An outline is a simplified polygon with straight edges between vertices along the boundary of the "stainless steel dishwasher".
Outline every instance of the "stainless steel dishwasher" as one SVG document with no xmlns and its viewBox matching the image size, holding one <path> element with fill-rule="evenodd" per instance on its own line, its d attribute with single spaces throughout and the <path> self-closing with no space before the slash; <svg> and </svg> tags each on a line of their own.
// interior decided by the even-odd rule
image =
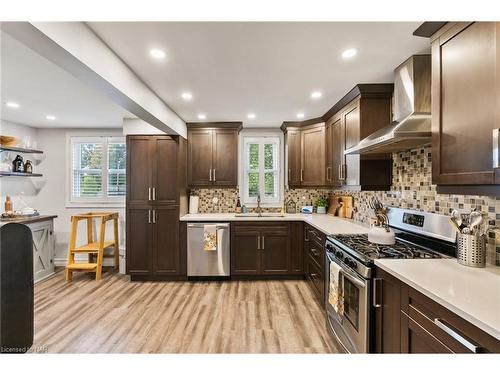
<svg viewBox="0 0 500 375">
<path fill-rule="evenodd" d="M 202 277 L 207 276 L 211 277 L 218 276 L 230 276 L 230 223 L 187 223 L 187 270 L 188 276 Z M 204 250 L 204 238 L 205 226 L 215 226 L 216 232 L 217 242 L 216 250 L 210 251 Z"/>
</svg>

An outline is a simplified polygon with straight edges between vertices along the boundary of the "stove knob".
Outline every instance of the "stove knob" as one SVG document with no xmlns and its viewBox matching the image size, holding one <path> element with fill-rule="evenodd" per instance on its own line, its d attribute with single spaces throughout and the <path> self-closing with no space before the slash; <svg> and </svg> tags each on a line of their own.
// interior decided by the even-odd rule
<svg viewBox="0 0 500 375">
<path fill-rule="evenodd" d="M 347 265 L 352 268 L 356 268 L 357 265 L 355 261 L 351 259 L 348 259 L 346 262 Z"/>
<path fill-rule="evenodd" d="M 335 254 L 339 259 L 343 259 L 344 257 L 343 253 L 341 251 L 337 251 Z"/>
</svg>

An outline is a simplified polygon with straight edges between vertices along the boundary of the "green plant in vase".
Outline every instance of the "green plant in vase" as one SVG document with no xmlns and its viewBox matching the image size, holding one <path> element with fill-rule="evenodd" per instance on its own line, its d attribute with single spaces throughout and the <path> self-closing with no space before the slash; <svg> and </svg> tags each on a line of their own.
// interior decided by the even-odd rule
<svg viewBox="0 0 500 375">
<path fill-rule="evenodd" d="M 315 202 L 315 204 L 316 210 L 318 214 L 326 214 L 326 210 L 328 203 L 326 199 L 324 198 L 318 198 Z"/>
</svg>

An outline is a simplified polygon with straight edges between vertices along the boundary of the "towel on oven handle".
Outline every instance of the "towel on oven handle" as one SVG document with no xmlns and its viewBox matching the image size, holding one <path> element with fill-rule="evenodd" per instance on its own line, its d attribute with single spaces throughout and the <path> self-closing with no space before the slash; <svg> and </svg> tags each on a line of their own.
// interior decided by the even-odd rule
<svg viewBox="0 0 500 375">
<path fill-rule="evenodd" d="M 336 262 L 332 261 L 330 263 L 330 276 L 329 295 L 328 300 L 330 304 L 334 309 L 336 313 L 340 316 L 342 316 L 344 311 L 343 295 L 341 285 L 341 268 Z"/>
</svg>

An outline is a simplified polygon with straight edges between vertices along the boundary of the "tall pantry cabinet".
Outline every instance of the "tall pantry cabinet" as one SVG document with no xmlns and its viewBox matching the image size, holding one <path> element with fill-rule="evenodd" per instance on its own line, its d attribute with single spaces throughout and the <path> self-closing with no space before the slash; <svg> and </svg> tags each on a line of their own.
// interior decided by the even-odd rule
<svg viewBox="0 0 500 375">
<path fill-rule="evenodd" d="M 186 277 L 186 262 L 185 255 L 180 250 L 180 236 L 179 217 L 187 212 L 187 191 L 186 166 L 187 148 L 186 141 L 182 137 L 161 135 L 135 135 L 127 137 L 127 186 L 126 209 L 126 262 L 127 274 L 131 275 L 132 280 L 163 279 L 178 279 Z"/>
</svg>

